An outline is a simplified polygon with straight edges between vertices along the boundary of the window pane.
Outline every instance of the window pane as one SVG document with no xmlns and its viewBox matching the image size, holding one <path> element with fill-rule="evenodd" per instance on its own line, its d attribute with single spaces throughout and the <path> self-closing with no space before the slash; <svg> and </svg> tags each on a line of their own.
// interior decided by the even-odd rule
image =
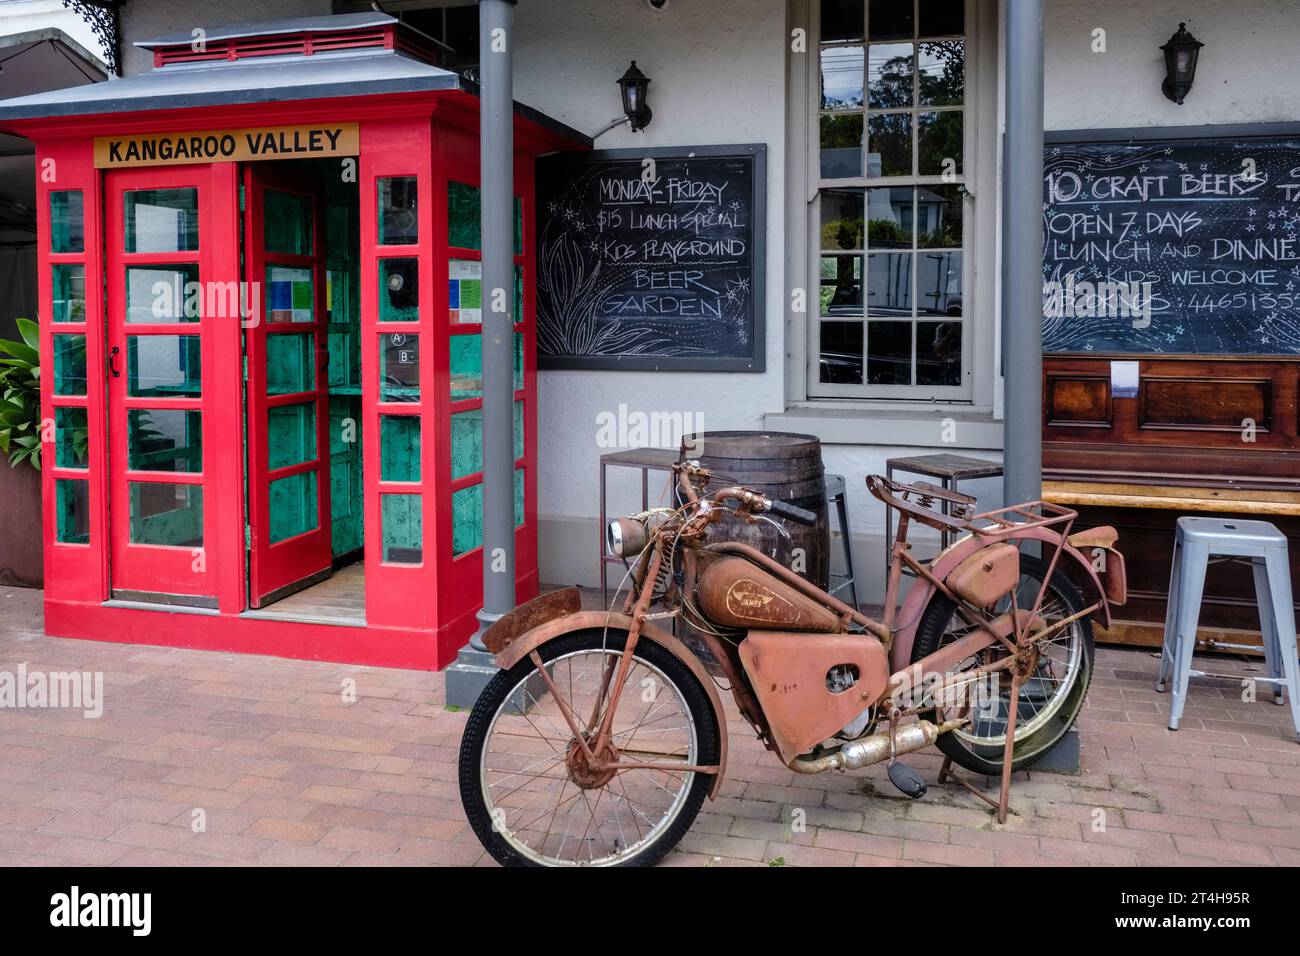
<svg viewBox="0 0 1300 956">
<path fill-rule="evenodd" d="M 820 117 L 820 168 L 822 178 L 828 179 L 858 177 L 862 175 L 863 114 L 827 114 Z"/>
<path fill-rule="evenodd" d="M 912 286 L 914 262 L 914 254 L 910 252 L 897 253 L 870 253 L 867 257 L 867 302 L 868 312 L 873 315 L 892 314 L 912 315 Z"/>
<path fill-rule="evenodd" d="M 919 0 L 919 9 L 920 15 L 919 36 L 956 36 L 964 33 L 964 0 Z"/>
<path fill-rule="evenodd" d="M 451 415 L 451 477 L 455 479 L 482 471 L 483 465 L 483 449 L 482 412 L 480 408 Z"/>
<path fill-rule="evenodd" d="M 821 256 L 820 275 L 820 314 L 829 316 L 842 315 L 862 315 L 863 305 L 862 260 L 860 255 Z"/>
<path fill-rule="evenodd" d="M 197 190 L 193 188 L 131 190 L 124 193 L 125 251 L 129 253 L 193 251 L 198 249 L 198 203 Z"/>
<path fill-rule="evenodd" d="M 523 269 L 523 265 L 516 265 L 514 269 L 514 322 L 519 323 L 524 322 L 524 292 Z"/>
<path fill-rule="evenodd" d="M 89 485 L 87 481 L 76 479 L 55 479 L 56 501 L 56 541 L 62 543 L 85 544 L 89 543 Z"/>
<path fill-rule="evenodd" d="M 418 482 L 421 477 L 421 418 L 417 415 L 380 415 L 381 461 L 381 481 L 406 482 Z"/>
<path fill-rule="evenodd" d="M 450 336 L 450 396 L 453 401 L 481 397 L 482 392 L 481 351 L 481 336 L 478 334 Z"/>
<path fill-rule="evenodd" d="M 868 213 L 867 244 L 871 249 L 900 248 L 912 249 L 914 214 L 914 188 L 910 186 L 872 188 L 867 191 Z"/>
<path fill-rule="evenodd" d="M 315 332 L 300 333 L 279 333 L 266 335 L 266 387 L 268 395 L 291 394 L 312 391 L 316 388 L 315 379 Z"/>
<path fill-rule="evenodd" d="M 516 528 L 523 526 L 525 518 L 525 474 L 523 469 L 516 469 L 514 473 L 514 515 Z"/>
<path fill-rule="evenodd" d="M 514 422 L 513 426 L 514 444 L 514 455 L 516 459 L 523 458 L 525 450 L 525 427 L 524 404 L 521 400 L 514 403 Z"/>
<path fill-rule="evenodd" d="M 379 322 L 413 322 L 419 320 L 418 275 L 418 260 L 414 258 L 382 259 L 378 261 L 379 283 Z"/>
<path fill-rule="evenodd" d="M 418 239 L 417 190 L 417 178 L 408 177 L 382 178 L 378 180 L 378 191 L 379 213 L 378 219 L 380 244 L 395 245 L 415 244 Z"/>
<path fill-rule="evenodd" d="M 80 253 L 85 251 L 83 195 L 81 191 L 57 191 L 50 193 L 51 241 L 50 251 L 54 253 Z"/>
<path fill-rule="evenodd" d="M 202 288 L 199 283 L 199 268 L 197 264 L 182 264 L 171 266 L 127 267 L 126 272 L 126 322 L 140 324 L 165 324 L 198 322 L 203 314 Z"/>
<path fill-rule="evenodd" d="M 313 401 L 288 405 L 269 407 L 267 415 L 268 467 L 272 470 L 283 468 L 315 460 L 317 456 L 316 427 L 316 403 Z"/>
<path fill-rule="evenodd" d="M 516 255 L 522 255 L 523 251 L 523 204 L 520 197 L 514 197 L 513 204 L 513 229 L 514 239 L 513 250 Z"/>
<path fill-rule="evenodd" d="M 422 560 L 422 496 L 415 494 L 387 494 L 381 496 L 381 517 L 383 548 L 383 560 L 388 563 L 409 564 L 419 564 Z"/>
<path fill-rule="evenodd" d="M 514 339 L 514 389 L 519 390 L 524 387 L 524 353 L 523 334 L 516 331 Z"/>
<path fill-rule="evenodd" d="M 869 106 L 874 109 L 903 109 L 913 107 L 913 71 L 914 67 L 913 44 L 907 43 L 872 44 L 869 49 Z"/>
<path fill-rule="evenodd" d="M 820 194 L 821 220 L 821 249 L 863 249 L 864 192 L 859 189 L 838 190 L 833 189 L 823 189 Z"/>
<path fill-rule="evenodd" d="M 950 171 L 956 175 L 961 175 L 963 170 L 963 113 L 959 109 L 940 112 L 921 112 L 917 113 L 918 135 L 918 175 L 941 175 Z"/>
<path fill-rule="evenodd" d="M 314 275 L 312 269 L 268 264 L 266 268 L 266 285 L 267 321 L 274 323 L 309 323 L 314 321 Z"/>
<path fill-rule="evenodd" d="M 963 313 L 962 292 L 962 252 L 923 252 L 918 256 L 917 297 L 918 312 L 934 315 L 959 316 Z"/>
<path fill-rule="evenodd" d="M 820 52 L 821 86 L 821 108 L 825 110 L 838 110 L 861 109 L 864 101 L 863 91 L 864 77 L 864 53 L 862 45 L 853 46 L 823 47 Z"/>
<path fill-rule="evenodd" d="M 450 246 L 468 249 L 481 249 L 480 225 L 481 219 L 481 201 L 479 187 L 455 182 L 448 182 L 448 242 Z"/>
<path fill-rule="evenodd" d="M 482 272 L 481 261 L 453 259 L 449 263 L 449 319 L 453 324 L 460 323 L 480 324 L 482 320 Z"/>
<path fill-rule="evenodd" d="M 821 37 L 823 41 L 861 39 L 864 35 L 864 5 L 862 0 L 821 0 Z"/>
<path fill-rule="evenodd" d="M 959 105 L 963 102 L 964 90 L 964 43 L 960 40 L 946 40 L 919 43 L 919 104 L 924 105 Z"/>
<path fill-rule="evenodd" d="M 53 339 L 54 379 L 54 394 L 60 396 L 86 396 L 86 335 L 55 335 Z"/>
<path fill-rule="evenodd" d="M 869 118 L 867 172 L 868 177 L 912 175 L 912 113 L 887 113 L 873 115 Z"/>
<path fill-rule="evenodd" d="M 196 335 L 127 336 L 127 394 L 134 397 L 200 397 L 201 391 L 200 338 Z"/>
<path fill-rule="evenodd" d="M 56 323 L 84 322 L 86 318 L 85 287 L 85 277 L 84 266 L 79 264 L 57 264 L 52 266 L 52 321 Z"/>
<path fill-rule="evenodd" d="M 269 537 L 272 544 L 315 530 L 318 526 L 318 503 L 317 474 L 315 469 L 269 482 L 269 498 L 270 520 Z"/>
<path fill-rule="evenodd" d="M 482 484 L 476 484 L 452 493 L 453 545 L 453 556 L 461 555 L 481 546 L 483 539 L 482 512 Z"/>
<path fill-rule="evenodd" d="M 203 490 L 201 486 L 153 482 L 129 482 L 130 543 L 159 546 L 198 547 L 203 544 Z"/>
<path fill-rule="evenodd" d="M 911 39 L 914 35 L 914 19 L 913 4 L 908 0 L 870 0 L 868 19 L 869 36 L 871 40 L 894 39 Z"/>
<path fill-rule="evenodd" d="M 380 369 L 380 402 L 418 402 L 420 398 L 419 375 L 419 336 L 401 333 L 380 334 Z"/>
<path fill-rule="evenodd" d="M 919 385 L 958 386 L 962 384 L 961 363 L 961 352 L 962 326 L 960 322 L 922 322 L 917 325 L 917 376 Z"/>
<path fill-rule="evenodd" d="M 202 425 L 201 411 L 195 410 L 156 409 L 132 409 L 128 411 L 127 432 L 127 449 L 128 469 L 135 471 L 161 471 L 197 473 L 202 471 Z"/>
<path fill-rule="evenodd" d="M 911 346 L 912 326 L 911 322 L 869 322 L 868 327 L 868 349 L 867 372 L 868 384 L 911 385 Z"/>
<path fill-rule="evenodd" d="M 269 252 L 298 255 L 311 255 L 313 246 L 312 204 L 308 196 L 269 189 L 264 191 L 264 238 L 265 250 Z"/>
<path fill-rule="evenodd" d="M 55 425 L 55 466 L 66 468 L 87 468 L 88 428 L 87 410 L 83 408 L 56 407 L 54 411 Z"/>
<path fill-rule="evenodd" d="M 963 192 L 960 186 L 944 186 L 927 185 L 917 189 L 917 241 L 919 246 L 933 248 L 938 247 L 961 248 L 963 239 L 962 225 L 963 219 Z"/>
<path fill-rule="evenodd" d="M 823 383 L 861 385 L 863 381 L 864 329 L 862 322 L 821 322 L 820 330 L 819 380 Z"/>
</svg>

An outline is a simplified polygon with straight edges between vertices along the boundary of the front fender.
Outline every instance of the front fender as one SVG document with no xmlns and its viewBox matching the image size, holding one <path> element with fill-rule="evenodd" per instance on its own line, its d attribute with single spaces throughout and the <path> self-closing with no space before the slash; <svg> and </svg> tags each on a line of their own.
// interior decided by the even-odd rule
<svg viewBox="0 0 1300 956">
<path fill-rule="evenodd" d="M 569 633 L 586 630 L 630 631 L 634 621 L 631 617 L 620 613 L 592 610 L 569 613 L 554 617 L 516 636 L 496 653 L 496 664 L 504 670 L 508 670 L 533 651 L 550 641 Z M 705 691 L 712 707 L 719 736 L 718 771 L 709 790 L 709 799 L 716 799 L 725 774 L 728 749 L 727 721 L 721 698 L 716 685 L 696 656 L 677 637 L 643 621 L 640 630 L 641 639 L 653 641 L 682 661 L 697 679 Z"/>
<path fill-rule="evenodd" d="M 905 598 L 896 618 L 899 623 L 890 647 L 891 672 L 902 670 L 910 664 L 917 629 L 922 615 L 936 587 L 922 578 L 917 580 Z M 1061 544 L 1064 556 L 1072 558 L 1084 572 L 1101 604 L 1103 626 L 1108 628 L 1111 623 L 1110 601 L 1105 586 L 1088 558 L 1051 528 L 1040 527 L 1023 530 L 1004 541 L 1037 540 L 1054 547 Z M 930 572 L 943 581 L 953 569 L 971 555 L 989 545 L 980 536 L 971 534 L 958 540 L 936 558 Z"/>
</svg>

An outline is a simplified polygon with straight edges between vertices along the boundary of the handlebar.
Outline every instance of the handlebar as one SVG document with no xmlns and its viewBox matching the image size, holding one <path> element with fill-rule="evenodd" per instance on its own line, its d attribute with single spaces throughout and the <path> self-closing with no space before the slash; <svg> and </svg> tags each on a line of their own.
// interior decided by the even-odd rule
<svg viewBox="0 0 1300 956">
<path fill-rule="evenodd" d="M 818 521 L 815 513 L 789 503 L 785 501 L 768 499 L 768 506 L 766 510 L 773 514 L 803 525 L 814 525 Z"/>
</svg>

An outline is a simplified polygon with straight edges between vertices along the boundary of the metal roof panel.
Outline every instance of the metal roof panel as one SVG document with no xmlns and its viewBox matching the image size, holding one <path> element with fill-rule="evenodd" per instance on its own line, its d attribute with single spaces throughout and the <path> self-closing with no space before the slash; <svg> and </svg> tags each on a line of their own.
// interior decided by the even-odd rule
<svg viewBox="0 0 1300 956">
<path fill-rule="evenodd" d="M 369 11 L 356 13 L 293 18 L 270 21 L 244 22 L 204 28 L 204 39 L 208 42 L 264 36 L 281 35 L 308 32 L 316 33 L 358 29 L 394 24 L 399 22 L 394 16 L 378 12 Z M 187 32 L 134 42 L 134 46 L 151 50 L 158 47 L 191 44 L 195 37 Z"/>
</svg>

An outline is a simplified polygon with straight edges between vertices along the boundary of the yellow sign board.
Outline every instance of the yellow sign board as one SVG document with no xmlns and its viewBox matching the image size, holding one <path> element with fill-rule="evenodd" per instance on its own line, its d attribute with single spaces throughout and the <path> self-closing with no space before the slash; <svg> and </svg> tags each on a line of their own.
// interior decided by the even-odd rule
<svg viewBox="0 0 1300 956">
<path fill-rule="evenodd" d="M 97 137 L 94 142 L 94 163 L 96 168 L 121 168 L 218 162 L 237 162 L 346 156 L 356 156 L 359 152 L 358 123 L 345 123 L 258 127 L 242 129 Z"/>
</svg>

